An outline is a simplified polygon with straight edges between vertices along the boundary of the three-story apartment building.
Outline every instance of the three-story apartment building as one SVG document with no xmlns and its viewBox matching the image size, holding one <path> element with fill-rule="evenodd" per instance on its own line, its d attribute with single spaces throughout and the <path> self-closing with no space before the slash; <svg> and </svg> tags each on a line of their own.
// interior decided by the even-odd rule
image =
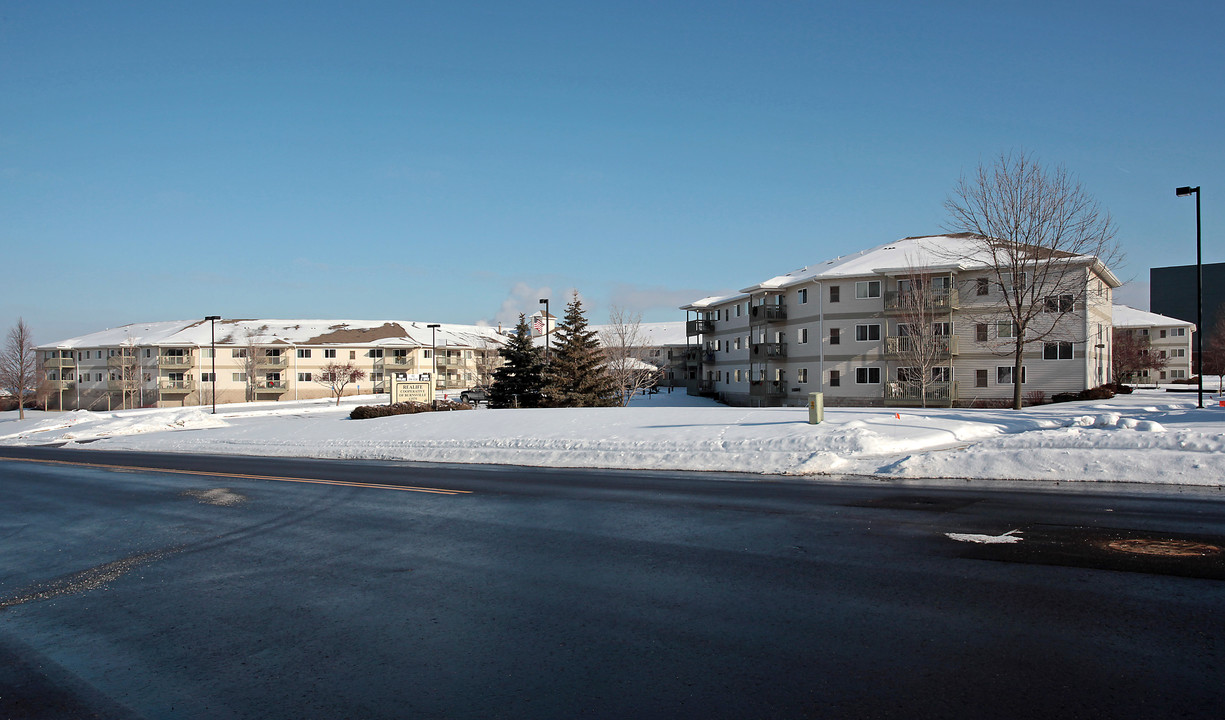
<svg viewBox="0 0 1225 720">
<path fill-rule="evenodd" d="M 1144 383 L 1161 383 L 1179 380 L 1186 380 L 1195 376 L 1192 364 L 1192 340 L 1196 324 L 1175 318 L 1116 304 L 1112 309 L 1113 325 L 1116 333 L 1123 332 L 1148 339 L 1151 351 L 1166 361 L 1166 368 L 1159 370 L 1143 370 L 1137 381 Z"/>
<path fill-rule="evenodd" d="M 49 405 L 63 409 L 101 409 L 203 405 L 213 402 L 214 387 L 217 403 L 329 397 L 331 390 L 319 382 L 319 373 L 330 364 L 354 364 L 366 377 L 345 389 L 348 394 L 387 392 L 387 382 L 397 374 L 431 374 L 439 391 L 446 393 L 485 383 L 500 360 L 497 353 L 504 337 L 493 327 L 396 321 L 260 320 L 220 320 L 213 323 L 201 320 L 134 324 L 39 346 L 45 372 L 54 389 Z"/>
<path fill-rule="evenodd" d="M 709 393 L 737 405 L 803 405 L 811 392 L 824 392 L 826 404 L 961 405 L 1009 400 L 1013 395 L 1015 326 L 1001 306 L 1005 294 L 989 263 L 975 258 L 981 243 L 966 234 L 907 238 L 752 284 L 736 295 L 704 298 L 685 306 L 689 344 L 685 370 L 690 392 Z M 1018 269 L 1015 282 L 1036 284 L 1025 292 L 1041 305 L 1026 337 L 1042 338 L 1025 347 L 1020 381 L 1026 393 L 1077 391 L 1108 382 L 1112 290 L 1121 283 L 1094 257 L 1063 255 L 1044 261 L 1058 263 L 1058 276 Z M 1052 287 L 1048 294 L 1027 276 L 1038 275 Z"/>
</svg>

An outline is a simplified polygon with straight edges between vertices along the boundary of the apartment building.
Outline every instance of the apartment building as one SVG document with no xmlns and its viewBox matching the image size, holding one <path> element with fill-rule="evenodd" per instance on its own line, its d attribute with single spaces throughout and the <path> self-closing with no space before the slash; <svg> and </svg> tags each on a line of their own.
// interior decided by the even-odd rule
<svg viewBox="0 0 1225 720">
<path fill-rule="evenodd" d="M 446 393 L 485 383 L 500 360 L 497 352 L 504 338 L 495 328 L 405 321 L 259 320 L 219 320 L 212 323 L 206 320 L 156 322 L 122 326 L 38 347 L 47 379 L 54 389 L 48 405 L 64 409 L 101 409 L 211 405 L 215 388 L 217 403 L 330 397 L 332 390 L 318 382 L 319 374 L 329 363 L 354 364 L 366 377 L 345 389 L 346 394 L 387 392 L 387 382 L 398 373 L 411 374 L 432 373 L 437 390 Z"/>
<path fill-rule="evenodd" d="M 981 258 L 982 238 L 957 234 L 907 238 L 791 272 L 744 288 L 735 295 L 704 298 L 684 306 L 689 345 L 685 373 L 690 392 L 711 394 L 731 404 L 757 406 L 804 405 L 810 392 L 823 392 L 827 405 L 968 405 L 1009 401 L 1013 396 L 1015 327 L 1000 307 L 1004 294 L 989 264 Z M 1017 280 L 1043 309 L 1030 330 L 1045 341 L 1026 346 L 1020 380 L 1026 393 L 1077 391 L 1109 382 L 1112 290 L 1121 284 L 1096 258 L 1063 254 L 1044 262 L 1058 263 L 1058 282 L 1045 275 L 1050 294 L 1026 277 L 1033 271 L 1018 271 Z M 923 348 L 937 356 L 920 371 L 914 364 L 921 337 Z M 923 288 L 921 306 L 907 301 Z"/>
<path fill-rule="evenodd" d="M 1166 360 L 1167 366 L 1162 370 L 1145 370 L 1137 380 L 1142 383 L 1159 383 L 1194 378 L 1192 340 L 1196 324 L 1175 318 L 1122 305 L 1114 305 L 1112 309 L 1114 333 L 1122 332 L 1149 339 L 1151 352 Z"/>
</svg>

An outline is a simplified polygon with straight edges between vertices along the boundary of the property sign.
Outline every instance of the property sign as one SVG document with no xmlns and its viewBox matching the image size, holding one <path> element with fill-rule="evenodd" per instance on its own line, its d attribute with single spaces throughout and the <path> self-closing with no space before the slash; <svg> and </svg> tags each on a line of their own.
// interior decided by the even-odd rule
<svg viewBox="0 0 1225 720">
<path fill-rule="evenodd" d="M 434 395 L 429 382 L 395 380 L 392 384 L 391 403 L 411 402 L 431 403 L 434 399 Z"/>
</svg>

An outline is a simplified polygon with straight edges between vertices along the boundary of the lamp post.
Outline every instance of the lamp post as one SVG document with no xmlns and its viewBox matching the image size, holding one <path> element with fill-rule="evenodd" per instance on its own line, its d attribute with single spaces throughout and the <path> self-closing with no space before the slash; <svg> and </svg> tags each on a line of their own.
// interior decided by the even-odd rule
<svg viewBox="0 0 1225 720">
<path fill-rule="evenodd" d="M 211 343 L 210 347 L 211 363 L 211 371 L 210 375 L 211 381 L 211 391 L 212 415 L 216 413 L 216 381 L 215 338 L 215 321 L 220 320 L 221 316 L 208 316 L 204 319 L 210 321 L 210 329 Z"/>
<path fill-rule="evenodd" d="M 545 312 L 543 320 L 542 331 L 545 337 L 545 347 L 544 360 L 547 365 L 549 361 L 550 340 L 549 329 L 549 298 L 543 298 L 538 301 L 545 306 Z"/>
<path fill-rule="evenodd" d="M 1204 331 L 1202 319 L 1202 261 L 1201 238 L 1200 205 L 1200 186 L 1193 187 L 1185 186 L 1176 188 L 1176 196 L 1182 197 L 1194 194 L 1196 199 L 1197 277 L 1196 287 L 1197 291 L 1196 356 L 1196 372 L 1198 379 L 1198 407 L 1203 408 L 1202 342 Z"/>
<path fill-rule="evenodd" d="M 432 394 L 432 406 L 436 401 L 436 396 L 437 382 L 436 378 L 437 372 L 436 343 L 436 335 L 437 329 L 442 325 L 436 323 L 426 325 L 432 332 L 431 355 L 432 365 L 431 380 L 431 384 L 434 391 Z"/>
</svg>

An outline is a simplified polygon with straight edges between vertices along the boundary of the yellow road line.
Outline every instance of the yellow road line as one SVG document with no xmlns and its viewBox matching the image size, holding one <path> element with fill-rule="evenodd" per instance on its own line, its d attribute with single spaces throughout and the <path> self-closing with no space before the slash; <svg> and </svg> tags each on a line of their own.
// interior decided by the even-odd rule
<svg viewBox="0 0 1225 720">
<path fill-rule="evenodd" d="M 393 485 L 307 478 L 230 473 L 212 471 L 175 469 L 131 466 L 43 459 L 0 457 L 0 462 L 11 460 L 16 461 L 96 468 L 115 470 L 153 472 L 244 479 L 264 480 L 381 489 L 449 495 L 471 494 L 471 491 L 423 487 Z"/>
</svg>

